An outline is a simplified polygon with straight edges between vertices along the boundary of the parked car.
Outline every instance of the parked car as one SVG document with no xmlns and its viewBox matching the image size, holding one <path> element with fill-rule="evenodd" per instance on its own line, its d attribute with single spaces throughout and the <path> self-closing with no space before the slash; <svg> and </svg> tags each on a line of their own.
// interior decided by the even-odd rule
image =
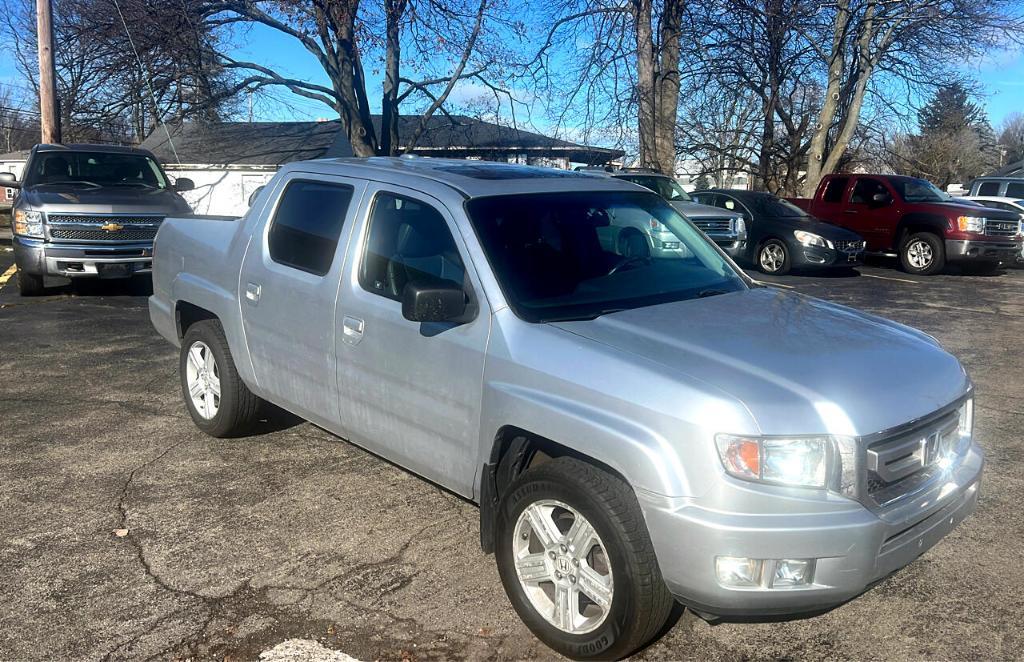
<svg viewBox="0 0 1024 662">
<path fill-rule="evenodd" d="M 692 197 L 701 204 L 719 207 L 733 213 L 740 212 L 745 220 L 748 236 L 746 250 L 734 257 L 751 264 L 766 274 L 782 275 L 794 268 L 848 268 L 862 265 L 865 241 L 854 232 L 815 219 L 805 211 L 779 197 L 763 192 L 714 189 L 695 192 Z"/>
<path fill-rule="evenodd" d="M 167 218 L 157 234 L 150 316 L 157 331 L 180 349 L 181 387 L 187 411 L 200 429 L 215 437 L 243 434 L 257 418 L 262 399 L 276 404 L 480 504 L 481 547 L 495 554 L 500 577 L 513 607 L 540 640 L 571 659 L 617 658 L 633 652 L 657 634 L 677 599 L 702 614 L 759 615 L 815 611 L 849 600 L 933 546 L 975 509 L 984 457 L 972 439 L 973 387 L 962 365 L 931 337 L 909 327 L 801 295 L 755 284 L 661 197 L 623 181 L 541 168 L 438 159 L 372 158 L 296 162 L 280 169 L 243 219 Z M 618 215 L 644 215 L 668 227 L 687 254 L 642 259 L 602 249 L 599 234 Z"/>
<path fill-rule="evenodd" d="M 1009 197 L 985 196 L 972 196 L 965 199 L 978 204 L 996 209 L 1016 213 L 1021 217 L 1020 233 L 1024 237 L 1024 199 L 1020 199 Z M 1024 248 L 1017 259 L 1017 266 L 1024 264 Z"/>
<path fill-rule="evenodd" d="M 1024 198 L 1024 178 L 1018 177 L 978 177 L 972 181 L 968 192 L 969 196 L 1001 197 Z"/>
<path fill-rule="evenodd" d="M 152 154 L 146 150 L 106 145 L 42 145 L 32 148 L 24 170 L 24 181 L 18 183 L 10 173 L 0 173 L 0 184 L 20 189 L 12 208 L 13 245 L 16 259 L 19 291 L 24 296 L 38 295 L 44 291 L 46 277 L 77 278 L 126 278 L 151 272 L 152 241 L 164 216 L 189 214 L 191 208 L 177 192 L 193 189 L 192 181 L 181 177 L 172 185 Z"/>
<path fill-rule="evenodd" d="M 983 212 L 973 203 L 959 201 L 940 190 L 928 181 L 907 176 L 834 174 L 823 177 L 813 199 L 790 198 L 789 200 L 812 215 L 858 233 L 866 240 L 868 252 L 897 253 L 903 269 L 909 273 L 927 275 L 939 273 L 947 262 L 955 262 L 987 271 L 993 270 L 1002 262 L 1013 263 L 1021 250 L 1017 218 L 1010 213 L 987 209 Z"/>
<path fill-rule="evenodd" d="M 631 168 L 611 171 L 596 171 L 597 173 L 637 184 L 655 192 L 700 229 L 727 253 L 734 257 L 743 254 L 747 248 L 747 231 L 744 220 L 740 215 L 696 202 L 690 196 L 675 179 L 647 169 Z M 645 226 L 642 219 L 635 219 L 630 231 L 624 235 L 631 238 L 637 230 L 647 235 L 648 242 L 655 253 L 677 250 L 671 247 L 677 244 L 672 233 L 665 228 L 652 228 Z"/>
</svg>

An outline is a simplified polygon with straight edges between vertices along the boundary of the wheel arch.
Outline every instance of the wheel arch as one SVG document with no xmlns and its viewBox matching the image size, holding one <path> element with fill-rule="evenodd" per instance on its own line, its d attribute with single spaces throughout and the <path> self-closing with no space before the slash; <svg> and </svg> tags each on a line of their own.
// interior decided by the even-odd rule
<svg viewBox="0 0 1024 662">
<path fill-rule="evenodd" d="M 949 221 L 945 216 L 927 213 L 910 213 L 901 218 L 893 237 L 892 250 L 899 251 L 908 236 L 915 233 L 926 232 L 937 235 L 940 239 L 944 238 L 949 226 Z"/>
</svg>

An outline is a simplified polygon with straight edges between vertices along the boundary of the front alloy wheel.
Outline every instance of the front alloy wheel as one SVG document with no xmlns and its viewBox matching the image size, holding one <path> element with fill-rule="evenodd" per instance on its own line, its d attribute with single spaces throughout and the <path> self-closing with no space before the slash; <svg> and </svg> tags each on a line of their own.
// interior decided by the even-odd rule
<svg viewBox="0 0 1024 662">
<path fill-rule="evenodd" d="M 786 245 L 781 241 L 777 239 L 770 239 L 763 244 L 758 251 L 757 260 L 757 264 L 761 271 L 767 274 L 778 275 L 782 275 L 788 272 L 790 268 L 790 260 Z"/>
<path fill-rule="evenodd" d="M 583 634 L 595 630 L 606 620 L 613 597 L 614 583 L 607 550 L 591 523 L 571 506 L 556 500 L 546 499 L 531 504 L 520 515 L 515 527 L 514 552 L 516 571 L 521 587 L 532 605 L 551 625 L 568 634 Z"/>
</svg>

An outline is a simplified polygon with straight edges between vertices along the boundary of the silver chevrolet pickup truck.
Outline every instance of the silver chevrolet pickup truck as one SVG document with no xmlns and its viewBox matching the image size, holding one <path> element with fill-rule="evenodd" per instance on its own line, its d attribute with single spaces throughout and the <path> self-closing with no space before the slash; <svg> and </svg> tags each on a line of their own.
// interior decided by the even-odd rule
<svg viewBox="0 0 1024 662">
<path fill-rule="evenodd" d="M 580 659 L 618 658 L 639 649 L 660 631 L 675 600 L 706 617 L 816 612 L 849 600 L 929 549 L 975 509 L 984 458 L 972 439 L 973 389 L 961 364 L 924 333 L 881 318 L 751 282 L 712 242 L 658 195 L 623 180 L 539 168 L 452 160 L 369 158 L 303 162 L 284 166 L 241 219 L 168 218 L 156 236 L 150 317 L 158 332 L 180 349 L 180 377 L 186 408 L 199 428 L 216 437 L 248 431 L 265 399 L 480 504 L 481 547 L 493 553 L 510 603 L 537 637 L 561 654 Z M 620 255 L 604 248 L 599 237 L 614 219 L 633 216 L 663 224 L 685 249 L 667 257 Z"/>
<path fill-rule="evenodd" d="M 26 164 L 24 180 L 18 183 L 9 173 L 0 173 L 0 185 L 20 189 L 12 207 L 13 246 L 18 270 L 18 288 L 23 296 L 42 294 L 48 278 L 126 278 L 151 272 L 153 238 L 165 216 L 189 214 L 192 210 L 178 192 L 193 189 L 192 181 L 181 177 L 171 184 L 152 153 L 140 149 L 120 146 L 79 144 L 65 145 L 41 144 L 33 148 Z"/>
</svg>

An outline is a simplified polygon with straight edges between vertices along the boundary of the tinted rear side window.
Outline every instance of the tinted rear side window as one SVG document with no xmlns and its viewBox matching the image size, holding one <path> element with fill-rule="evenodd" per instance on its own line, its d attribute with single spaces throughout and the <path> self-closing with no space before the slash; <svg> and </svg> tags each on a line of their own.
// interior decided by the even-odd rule
<svg viewBox="0 0 1024 662">
<path fill-rule="evenodd" d="M 1012 197 L 1017 198 L 1024 197 L 1024 183 L 1011 182 L 1007 184 L 1006 191 L 1004 195 L 1006 197 Z"/>
<path fill-rule="evenodd" d="M 274 216 L 268 238 L 270 256 L 275 262 L 319 276 L 325 275 L 330 269 L 347 212 L 354 190 L 351 186 L 303 180 L 295 180 L 287 185 Z"/>
<path fill-rule="evenodd" d="M 829 181 L 824 192 L 823 197 L 823 202 L 836 203 L 841 202 L 843 193 L 848 183 L 848 178 L 842 177 L 844 178 L 834 178 Z"/>
<path fill-rule="evenodd" d="M 999 182 L 983 182 L 979 187 L 977 195 L 988 196 L 998 196 L 1000 184 Z"/>
</svg>

